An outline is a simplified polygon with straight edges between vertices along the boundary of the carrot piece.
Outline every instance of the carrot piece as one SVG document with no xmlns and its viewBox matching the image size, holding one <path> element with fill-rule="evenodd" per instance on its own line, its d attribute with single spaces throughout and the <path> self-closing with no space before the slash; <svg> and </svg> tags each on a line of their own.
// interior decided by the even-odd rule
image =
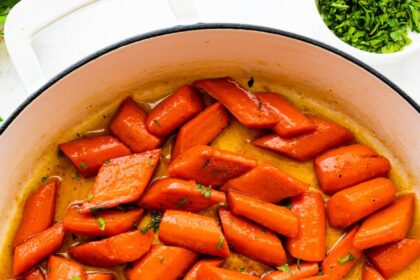
<svg viewBox="0 0 420 280">
<path fill-rule="evenodd" d="M 215 256 L 228 257 L 230 253 L 228 245 L 216 220 L 210 217 L 183 211 L 171 210 L 166 210 L 161 220 L 159 231 L 159 239 L 165 244 L 178 246 L 201 253 Z"/>
<path fill-rule="evenodd" d="M 62 222 L 57 224 L 42 232 L 16 247 L 14 251 L 13 262 L 13 276 L 17 276 L 21 274 L 29 269 L 60 248 L 63 242 L 64 235 L 63 226 Z"/>
<path fill-rule="evenodd" d="M 276 271 L 271 272 L 262 278 L 264 280 L 279 280 L 298 279 L 302 279 L 306 277 L 316 276 L 319 272 L 319 270 L 318 263 L 317 263 L 303 262 L 305 263 L 300 263 L 298 267 L 296 264 L 292 265 L 283 271 L 282 270 Z"/>
<path fill-rule="evenodd" d="M 396 190 L 391 180 L 382 177 L 367 181 L 346 189 L 340 191 L 334 194 L 327 202 L 327 215 L 330 225 L 334 227 L 344 228 L 358 221 L 394 201 L 396 196 Z"/>
<path fill-rule="evenodd" d="M 251 128 L 268 128 L 274 126 L 277 122 L 276 118 L 272 115 L 270 111 L 259 102 L 255 95 L 244 89 L 236 82 L 232 79 L 228 77 L 223 78 L 210 79 L 194 81 L 193 85 L 198 89 L 207 93 L 221 103 L 244 125 Z"/>
<path fill-rule="evenodd" d="M 295 196 L 305 192 L 310 188 L 307 184 L 291 176 L 279 169 L 267 163 L 262 163 L 250 171 L 236 178 L 231 179 L 222 186 L 221 190 L 226 191 L 231 190 L 251 195 L 268 202 L 278 202 L 285 198 Z"/>
<path fill-rule="evenodd" d="M 50 227 L 53 223 L 55 212 L 55 208 L 57 193 L 61 182 L 54 180 L 38 187 L 38 189 L 27 199 L 19 228 L 15 236 L 12 246 L 14 248 L 39 233 Z"/>
<path fill-rule="evenodd" d="M 414 214 L 414 207 L 415 201 L 414 194 L 407 194 L 397 199 L 396 201 L 386 208 L 368 217 L 362 224 L 354 239 L 354 247 L 361 249 L 365 249 L 401 240 L 403 239 L 411 226 L 413 222 Z"/>
<path fill-rule="evenodd" d="M 224 260 L 225 259 L 202 259 L 194 264 L 194 265 L 185 276 L 183 279 L 184 280 L 196 280 L 197 278 L 197 272 L 202 266 L 206 265 L 219 267 L 223 264 Z"/>
<path fill-rule="evenodd" d="M 220 208 L 218 212 L 222 223 L 223 231 L 229 244 L 234 248 L 234 250 L 248 257 L 268 265 L 276 266 L 286 262 L 286 255 L 280 240 L 272 231 L 266 229 L 243 218 L 235 215 L 226 209 Z"/>
<path fill-rule="evenodd" d="M 249 196 L 233 192 L 229 192 L 227 196 L 229 207 L 234 214 L 240 215 L 266 227 L 280 234 L 290 237 L 296 237 L 299 229 L 298 220 L 297 216 L 291 211 L 284 207 L 266 202 Z"/>
<path fill-rule="evenodd" d="M 370 261 L 374 266 L 381 274 L 384 278 L 389 278 L 397 274 L 403 270 L 420 256 L 420 239 L 411 239 L 407 238 L 395 243 L 393 243 L 375 248 L 370 249 L 366 251 L 366 255 Z"/>
<path fill-rule="evenodd" d="M 341 147 L 330 151 L 316 158 L 314 162 L 314 169 L 319 182 L 320 186 L 324 193 L 331 194 L 364 181 L 377 177 L 386 176 L 391 167 L 389 162 L 385 157 L 378 155 L 373 149 L 361 144 L 354 144 L 347 146 Z"/>
<path fill-rule="evenodd" d="M 304 280 L 327 280 L 331 279 L 329 277 L 329 275 L 319 275 L 321 276 L 316 276 L 305 278 L 301 278 Z"/>
<path fill-rule="evenodd" d="M 320 193 L 312 192 L 307 192 L 307 193 L 294 197 L 291 200 L 292 205 L 291 210 L 294 214 L 298 216 L 299 222 L 299 228 L 298 235 L 293 238 L 288 238 L 286 242 L 286 248 L 290 255 L 301 260 L 312 261 L 321 261 L 325 258 L 326 248 L 326 223 L 324 201 Z"/>
<path fill-rule="evenodd" d="M 182 126 L 177 135 L 172 154 L 172 158 L 175 158 L 184 151 L 191 147 L 198 145 L 206 145 L 210 143 L 229 123 L 230 118 L 225 108 L 219 102 L 213 104 Z"/>
<path fill-rule="evenodd" d="M 220 186 L 228 180 L 235 177 L 239 176 L 248 171 L 256 166 L 256 161 L 241 154 L 217 149 L 212 147 L 202 145 L 198 145 L 190 148 L 184 152 L 174 160 L 172 161 L 167 170 L 167 173 L 172 177 L 176 177 L 189 180 L 190 179 L 197 181 L 199 183 L 207 185 Z"/>
<path fill-rule="evenodd" d="M 96 218 L 88 214 L 80 214 L 77 207 L 71 207 L 68 211 L 63 220 L 64 228 L 65 232 L 68 232 L 76 234 L 92 236 L 113 236 L 127 231 L 133 228 L 133 225 L 139 221 L 143 213 L 143 209 L 134 209 L 126 212 L 115 210 L 102 211 L 95 214 Z M 97 218 L 103 218 L 105 227 L 101 228 Z"/>
<path fill-rule="evenodd" d="M 197 271 L 197 275 L 196 279 L 199 280 L 256 280 L 260 279 L 258 277 L 239 272 L 235 271 L 232 271 L 213 266 L 205 265 L 204 265 L 200 267 L 201 268 Z"/>
<path fill-rule="evenodd" d="M 362 280 L 385 280 L 379 272 L 377 271 L 370 265 L 365 264 L 363 267 L 362 272 Z"/>
<path fill-rule="evenodd" d="M 38 268 L 34 268 L 28 271 L 23 274 L 23 279 L 28 280 L 45 280 L 45 277 L 42 271 Z"/>
<path fill-rule="evenodd" d="M 161 149 L 157 149 L 139 154 L 135 154 L 119 158 L 112 159 L 106 164 L 102 166 L 96 178 L 95 183 L 89 191 L 88 198 L 83 204 L 80 209 L 80 213 L 87 213 L 97 209 L 111 208 L 119 205 L 133 202 L 139 199 L 150 180 L 158 163 Z"/>
<path fill-rule="evenodd" d="M 168 280 L 176 280 L 180 278 L 178 277 L 188 270 L 190 266 L 194 263 L 198 256 L 196 253 L 182 248 L 169 246 L 157 245 L 153 245 L 151 251 L 133 265 L 134 267 L 126 271 L 126 277 L 130 280 L 135 280 L 139 279 L 144 280 L 159 280 L 163 279 Z"/>
<path fill-rule="evenodd" d="M 109 273 L 90 273 L 92 274 L 87 274 L 87 280 L 114 280 L 115 278 L 113 274 Z"/>
<path fill-rule="evenodd" d="M 111 122 L 110 127 L 111 132 L 122 142 L 129 147 L 131 151 L 138 153 L 157 148 L 162 143 L 162 139 L 152 134 L 147 130 L 146 123 L 147 115 L 135 102 L 130 96 L 121 105 L 116 114 Z"/>
<path fill-rule="evenodd" d="M 130 150 L 127 147 L 112 136 L 101 136 L 97 137 L 79 139 L 60 144 L 59 148 L 73 164 L 84 177 L 91 177 L 96 175 L 102 164 L 106 161 L 113 158 L 125 156 L 131 154 Z"/>
<path fill-rule="evenodd" d="M 68 260 L 64 258 L 51 255 L 49 259 L 48 264 L 48 269 L 47 280 L 75 280 L 73 279 L 81 280 L 87 280 L 87 276 L 83 266 L 73 261 Z"/>
<path fill-rule="evenodd" d="M 154 182 L 153 184 L 140 201 L 139 205 L 146 208 L 156 210 L 178 209 L 181 210 L 194 212 L 198 212 L 207 208 L 215 204 L 225 202 L 225 193 L 215 190 L 200 184 L 196 184 L 195 181 L 188 181 L 172 178 L 167 178 Z"/>
</svg>

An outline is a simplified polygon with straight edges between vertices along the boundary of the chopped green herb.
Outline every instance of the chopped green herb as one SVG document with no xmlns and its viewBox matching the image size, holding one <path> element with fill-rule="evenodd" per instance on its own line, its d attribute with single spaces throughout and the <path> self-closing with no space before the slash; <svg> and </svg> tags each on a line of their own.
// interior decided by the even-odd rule
<svg viewBox="0 0 420 280">
<path fill-rule="evenodd" d="M 343 264 L 350 261 L 354 260 L 354 256 L 353 255 L 349 253 L 348 255 L 342 258 L 339 258 L 338 260 L 340 264 Z"/>
<path fill-rule="evenodd" d="M 158 120 L 154 119 L 153 120 L 153 124 L 154 122 L 157 126 L 161 127 L 161 126 Z"/>
<path fill-rule="evenodd" d="M 284 271 L 289 271 L 290 269 L 290 267 L 288 263 L 286 263 L 280 266 L 276 267 L 277 269 L 286 272 Z"/>
<path fill-rule="evenodd" d="M 202 193 L 205 198 L 209 198 L 211 196 L 212 186 L 210 185 L 207 189 L 203 190 Z"/>
<path fill-rule="evenodd" d="M 240 272 L 244 272 L 245 270 L 245 268 L 244 267 L 240 267 L 239 270 Z"/>
<path fill-rule="evenodd" d="M 249 88 L 252 88 L 254 84 L 254 78 L 252 77 L 251 76 L 247 83 Z"/>
<path fill-rule="evenodd" d="M 88 194 L 87 197 L 87 201 L 90 202 L 93 198 L 94 196 L 92 194 Z"/>
<path fill-rule="evenodd" d="M 221 250 L 223 244 L 225 239 L 223 235 L 221 235 L 217 244 L 216 248 L 217 250 Z"/>
<path fill-rule="evenodd" d="M 84 162 L 80 162 L 80 168 L 83 170 L 87 170 L 88 169 L 88 165 Z"/>
<path fill-rule="evenodd" d="M 179 202 L 178 202 L 176 207 L 179 208 L 180 208 L 186 204 L 189 200 L 187 197 L 182 198 Z"/>
<path fill-rule="evenodd" d="M 100 217 L 96 217 L 96 220 L 98 224 L 101 231 L 104 231 L 106 226 L 106 222 L 104 218 Z"/>
<path fill-rule="evenodd" d="M 48 176 L 42 176 L 41 178 L 41 182 L 44 183 L 48 178 Z"/>
<path fill-rule="evenodd" d="M 298 270 L 301 270 L 300 263 L 301 260 L 298 258 L 296 263 Z"/>
<path fill-rule="evenodd" d="M 201 184 L 196 184 L 195 187 L 196 189 L 201 190 L 204 188 L 205 188 L 205 186 Z"/>
<path fill-rule="evenodd" d="M 109 164 L 110 162 L 109 158 L 108 160 L 105 161 L 104 164 Z"/>
<path fill-rule="evenodd" d="M 151 220 L 150 221 L 146 227 L 140 230 L 141 233 L 144 234 L 151 230 L 156 233 L 158 231 L 162 215 L 160 212 L 159 212 L 154 211 L 150 213 Z"/>
<path fill-rule="evenodd" d="M 71 280 L 81 280 L 81 277 L 77 275 L 78 276 L 73 275 L 71 278 Z"/>
<path fill-rule="evenodd" d="M 4 121 L 2 117 L 0 115 L 0 122 L 3 122 Z"/>
<path fill-rule="evenodd" d="M 292 205 L 290 201 L 289 203 L 288 203 L 285 205 L 284 206 L 285 208 L 290 209 L 292 208 Z"/>
</svg>

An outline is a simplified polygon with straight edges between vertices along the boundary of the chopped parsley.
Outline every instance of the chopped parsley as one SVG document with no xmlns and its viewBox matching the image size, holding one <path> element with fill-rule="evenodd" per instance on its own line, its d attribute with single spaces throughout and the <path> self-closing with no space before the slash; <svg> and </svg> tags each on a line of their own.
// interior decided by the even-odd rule
<svg viewBox="0 0 420 280">
<path fill-rule="evenodd" d="M 179 208 L 183 207 L 189 200 L 187 197 L 182 198 L 179 202 L 178 202 L 176 207 Z"/>
<path fill-rule="evenodd" d="M 245 270 L 245 268 L 244 267 L 240 267 L 239 270 L 240 272 L 244 272 Z"/>
<path fill-rule="evenodd" d="M 104 231 L 106 227 L 106 222 L 104 218 L 100 217 L 96 217 L 96 220 L 98 224 L 101 231 Z"/>
<path fill-rule="evenodd" d="M 87 170 L 88 169 L 88 165 L 84 162 L 80 162 L 80 168 L 83 170 Z"/>
<path fill-rule="evenodd" d="M 212 187 L 210 184 L 207 188 L 203 185 L 201 184 L 197 184 L 196 183 L 195 188 L 199 190 L 201 194 L 204 194 L 202 195 L 206 198 L 209 198 L 211 195 Z"/>
<path fill-rule="evenodd" d="M 71 278 L 71 280 L 81 280 L 81 277 L 77 275 L 73 275 Z"/>
<path fill-rule="evenodd" d="M 2 117 L 0 115 L 0 122 L 3 122 L 4 121 Z"/>
<path fill-rule="evenodd" d="M 88 194 L 87 197 L 87 201 L 90 202 L 93 198 L 94 196 L 92 194 Z"/>
<path fill-rule="evenodd" d="M 48 178 L 48 176 L 42 176 L 41 178 L 41 182 L 44 183 Z"/>
<path fill-rule="evenodd" d="M 223 244 L 225 239 L 223 235 L 221 235 L 217 244 L 216 248 L 217 250 L 221 250 Z"/>
<path fill-rule="evenodd" d="M 301 270 L 300 263 L 301 260 L 299 259 L 298 258 L 296 263 L 298 270 Z"/>
<path fill-rule="evenodd" d="M 290 270 L 290 267 L 288 263 L 286 263 L 280 266 L 276 267 L 277 269 L 282 271 L 285 272 Z"/>
<path fill-rule="evenodd" d="M 350 261 L 354 260 L 354 256 L 353 255 L 349 253 L 348 255 L 342 258 L 339 258 L 338 260 L 340 264 L 343 264 Z"/>
<path fill-rule="evenodd" d="M 109 164 L 110 162 L 109 158 L 108 160 L 105 161 L 104 164 Z"/>
<path fill-rule="evenodd" d="M 157 232 L 159 228 L 162 216 L 163 215 L 159 212 L 154 211 L 150 213 L 150 217 L 151 219 L 147 226 L 139 231 L 143 234 L 146 234 L 149 230 L 153 230 L 153 232 Z"/>
</svg>

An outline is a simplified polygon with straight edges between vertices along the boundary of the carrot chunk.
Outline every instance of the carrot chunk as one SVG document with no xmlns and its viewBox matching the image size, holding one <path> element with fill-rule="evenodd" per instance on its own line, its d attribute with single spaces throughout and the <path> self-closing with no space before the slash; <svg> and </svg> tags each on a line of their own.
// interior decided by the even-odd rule
<svg viewBox="0 0 420 280">
<path fill-rule="evenodd" d="M 265 277 L 261 278 L 264 280 L 277 280 L 300 279 L 304 279 L 305 277 L 309 277 L 317 275 L 319 271 L 318 263 L 314 263 L 304 262 L 305 263 L 300 263 L 299 266 L 295 264 L 293 265 L 282 267 L 282 270 L 272 272 L 268 273 Z"/>
<path fill-rule="evenodd" d="M 214 256 L 228 257 L 230 253 L 228 245 L 216 220 L 210 217 L 183 211 L 171 210 L 166 210 L 161 221 L 159 231 L 159 238 L 164 244 L 179 246 L 197 252 Z"/>
<path fill-rule="evenodd" d="M 55 180 L 37 187 L 39 188 L 30 196 L 26 202 L 21 221 L 20 226 L 15 236 L 13 243 L 13 248 L 21 244 L 30 238 L 50 227 L 53 223 L 55 212 L 55 207 L 57 194 L 60 182 Z"/>
<path fill-rule="evenodd" d="M 245 219 L 235 215 L 226 209 L 220 208 L 218 212 L 220 217 L 224 233 L 228 242 L 234 249 L 236 251 L 248 257 L 268 265 L 275 266 L 282 264 L 286 262 L 286 255 L 280 240 L 273 232 L 264 228 Z"/>
<path fill-rule="evenodd" d="M 75 280 L 73 279 L 82 280 L 87 280 L 87 276 L 83 266 L 73 261 L 68 260 L 64 258 L 55 256 L 50 256 L 48 263 L 48 272 L 47 279 L 50 280 L 70 280 L 68 279 Z"/>
<path fill-rule="evenodd" d="M 302 279 L 307 280 L 327 280 L 331 279 L 329 277 L 329 275 L 322 275 L 318 276 L 315 276 L 306 278 L 302 278 Z"/>
<path fill-rule="evenodd" d="M 154 182 L 153 184 L 140 201 L 139 205 L 146 208 L 156 210 L 178 209 L 181 210 L 194 212 L 198 212 L 207 208 L 215 204 L 225 202 L 225 193 L 215 190 L 200 184 L 196 184 L 195 181 L 188 181 L 172 178 L 167 178 Z"/>
<path fill-rule="evenodd" d="M 330 151 L 318 157 L 314 162 L 314 167 L 320 186 L 324 193 L 331 194 L 356 184 L 373 178 L 387 175 L 391 167 L 389 161 L 384 157 L 379 155 L 369 147 L 361 144 L 355 144 L 347 146 L 341 147 Z"/>
<path fill-rule="evenodd" d="M 274 117 L 268 109 L 261 105 L 256 96 L 244 89 L 236 82 L 232 79 L 227 77 L 223 78 L 210 79 L 195 81 L 192 85 L 200 90 L 205 92 L 220 102 L 244 125 L 251 128 L 268 128 L 274 126 L 277 122 L 276 118 Z"/>
<path fill-rule="evenodd" d="M 396 201 L 386 208 L 368 217 L 362 224 L 354 239 L 354 247 L 361 249 L 365 249 L 397 241 L 402 240 L 405 236 L 412 224 L 414 216 L 414 205 L 415 201 L 414 194 L 408 194 L 397 199 Z"/>
<path fill-rule="evenodd" d="M 197 275 L 196 279 L 199 280 L 258 280 L 259 278 L 255 276 L 250 275 L 235 271 L 232 271 L 220 268 L 214 266 L 204 265 L 205 266 L 201 266 L 197 273 Z"/>
<path fill-rule="evenodd" d="M 220 186 L 228 180 L 235 177 L 239 176 L 248 171 L 256 166 L 256 161 L 241 154 L 217 149 L 212 147 L 202 145 L 198 145 L 190 148 L 184 152 L 174 160 L 172 161 L 167 170 L 167 172 L 170 176 L 190 180 L 194 180 L 199 183 L 207 185 Z"/>
<path fill-rule="evenodd" d="M 114 280 L 115 278 L 113 274 L 109 273 L 90 273 L 92 274 L 87 274 L 87 280 Z"/>
<path fill-rule="evenodd" d="M 223 264 L 224 260 L 225 259 L 202 259 L 194 264 L 194 265 L 185 276 L 183 279 L 184 280 L 196 280 L 197 278 L 197 272 L 202 266 L 206 265 L 219 267 Z"/>
<path fill-rule="evenodd" d="M 349 130 L 335 123 L 315 118 L 310 118 L 316 126 L 316 130 L 314 132 L 290 138 L 284 138 L 276 134 L 271 134 L 259 137 L 253 140 L 252 143 L 257 146 L 296 160 L 302 161 L 311 159 L 315 156 L 328 150 L 351 141 L 355 138 Z"/>
<path fill-rule="evenodd" d="M 385 280 L 379 272 L 377 271 L 370 265 L 365 264 L 363 267 L 362 272 L 362 280 Z"/>
<path fill-rule="evenodd" d="M 23 279 L 28 280 L 45 280 L 45 277 L 42 271 L 38 268 L 34 268 L 28 271 L 23 274 Z"/>
</svg>

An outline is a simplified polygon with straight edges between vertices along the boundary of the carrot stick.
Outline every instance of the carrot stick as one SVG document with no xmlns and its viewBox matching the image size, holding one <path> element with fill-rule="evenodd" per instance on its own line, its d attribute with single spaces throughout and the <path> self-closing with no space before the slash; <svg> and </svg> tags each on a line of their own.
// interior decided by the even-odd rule
<svg viewBox="0 0 420 280">
<path fill-rule="evenodd" d="M 301 194 L 307 191 L 309 187 L 307 184 L 291 176 L 279 169 L 267 163 L 262 163 L 250 171 L 236 178 L 231 179 L 222 186 L 221 190 L 226 191 L 230 190 L 250 195 L 269 202 L 278 202 L 283 199 Z"/>
<path fill-rule="evenodd" d="M 184 151 L 191 147 L 198 145 L 206 145 L 210 143 L 229 123 L 230 118 L 225 108 L 218 102 L 207 108 L 195 117 L 182 126 L 177 135 L 172 154 L 172 158 L 175 158 Z"/>
<path fill-rule="evenodd" d="M 197 273 L 197 275 L 196 279 L 199 280 L 256 280 L 260 279 L 258 277 L 239 272 L 236 271 L 232 271 L 220 268 L 214 266 L 204 265 L 205 266 L 201 266 Z"/>
<path fill-rule="evenodd" d="M 363 266 L 362 275 L 362 280 L 385 280 L 379 272 L 374 269 L 371 265 L 366 264 Z"/>
<path fill-rule="evenodd" d="M 327 203 L 327 215 L 330 226 L 335 227 L 344 228 L 358 221 L 394 201 L 396 190 L 391 180 L 384 178 L 377 178 L 359 184 L 335 193 Z"/>
<path fill-rule="evenodd" d="M 202 259 L 194 264 L 194 265 L 185 276 L 183 279 L 184 280 L 196 280 L 197 278 L 197 272 L 202 266 L 206 265 L 219 267 L 223 264 L 224 260 L 225 259 Z"/>
<path fill-rule="evenodd" d="M 201 184 L 207 185 L 220 186 L 228 180 L 235 177 L 239 176 L 248 171 L 256 166 L 256 161 L 241 154 L 217 149 L 212 147 L 202 145 L 198 145 L 190 148 L 184 152 L 174 160 L 172 161 L 167 170 L 168 176 L 190 180 L 194 180 Z"/>
<path fill-rule="evenodd" d="M 316 276 L 305 278 L 301 278 L 304 280 L 327 280 L 331 279 L 329 277 L 329 275 L 319 275 L 321 276 Z"/>
<path fill-rule="evenodd" d="M 279 280 L 298 279 L 302 279 L 306 277 L 310 277 L 315 275 L 318 274 L 319 270 L 318 263 L 314 263 L 304 262 L 305 263 L 300 263 L 299 266 L 295 264 L 290 266 L 286 265 L 281 267 L 282 270 L 276 271 L 271 272 L 262 278 L 264 280 Z"/>
<path fill-rule="evenodd" d="M 354 247 L 361 249 L 365 249 L 401 240 L 405 237 L 413 222 L 414 214 L 414 203 L 415 201 L 414 194 L 407 194 L 397 199 L 396 201 L 386 208 L 368 217 L 362 224 L 354 239 Z"/>
<path fill-rule="evenodd" d="M 164 243 L 170 245 L 179 246 L 197 252 L 214 256 L 228 257 L 230 253 L 227 243 L 216 220 L 210 217 L 183 211 L 170 210 L 166 210 L 161 221 L 159 231 L 159 239 Z"/>
<path fill-rule="evenodd" d="M 351 141 L 355 138 L 349 130 L 335 123 L 315 118 L 310 118 L 316 126 L 316 131 L 291 138 L 284 138 L 275 134 L 271 134 L 259 137 L 253 140 L 252 144 L 290 158 L 302 161 L 311 159 L 315 156 L 328 150 Z"/>
<path fill-rule="evenodd" d="M 230 78 L 226 77 L 224 78 L 210 79 L 195 81 L 192 85 L 200 90 L 205 92 L 220 102 L 244 125 L 251 128 L 268 128 L 273 126 L 277 123 L 276 119 L 267 108 L 262 105 L 254 95 L 244 89 L 236 82 Z"/>
<path fill-rule="evenodd" d="M 385 157 L 378 155 L 373 149 L 361 144 L 354 144 L 335 149 L 328 152 L 315 159 L 314 164 L 314 169 L 320 186 L 324 193 L 331 194 L 364 181 L 377 177 L 386 176 L 391 167 L 389 162 Z"/>
<path fill-rule="evenodd" d="M 50 227 L 53 223 L 55 211 L 55 207 L 57 194 L 60 182 L 55 180 L 37 187 L 39 188 L 27 199 L 19 228 L 15 236 L 12 246 L 14 248 L 39 233 Z"/>
<path fill-rule="evenodd" d="M 113 274 L 107 273 L 90 273 L 92 274 L 87 274 L 87 280 L 114 280 L 115 278 Z"/>
<path fill-rule="evenodd" d="M 127 147 L 112 136 L 101 136 L 97 137 L 79 139 L 61 144 L 60 143 L 59 148 L 73 164 L 84 177 L 91 177 L 96 175 L 102 164 L 106 161 L 113 158 L 125 156 L 131 154 L 130 150 Z"/>
<path fill-rule="evenodd" d="M 188 181 L 172 178 L 167 178 L 154 182 L 153 184 L 140 201 L 139 206 L 155 210 L 177 209 L 187 211 L 198 212 L 207 208 L 215 204 L 225 202 L 225 193 L 215 190 L 213 190 L 209 187 L 200 184 L 196 184 L 195 181 Z"/>
<path fill-rule="evenodd" d="M 284 207 L 273 204 L 245 195 L 233 192 L 229 192 L 227 196 L 229 207 L 234 214 L 240 215 L 266 227 L 280 234 L 290 237 L 296 237 L 299 229 L 298 220 L 297 216 L 291 211 Z"/>
<path fill-rule="evenodd" d="M 45 280 L 45 277 L 42 271 L 38 268 L 34 268 L 28 271 L 23 274 L 23 279 L 28 280 Z"/>
<path fill-rule="evenodd" d="M 272 231 L 268 230 L 241 217 L 235 215 L 226 209 L 220 208 L 218 212 L 220 217 L 224 233 L 228 242 L 234 249 L 236 251 L 250 258 L 271 266 L 276 266 L 286 262 L 286 255 L 280 240 Z"/>
<path fill-rule="evenodd" d="M 74 279 L 81 280 L 87 280 L 87 276 L 83 266 L 73 261 L 68 260 L 64 258 L 55 256 L 50 256 L 48 263 L 48 272 L 47 279 L 50 280 L 76 280 Z"/>
</svg>

